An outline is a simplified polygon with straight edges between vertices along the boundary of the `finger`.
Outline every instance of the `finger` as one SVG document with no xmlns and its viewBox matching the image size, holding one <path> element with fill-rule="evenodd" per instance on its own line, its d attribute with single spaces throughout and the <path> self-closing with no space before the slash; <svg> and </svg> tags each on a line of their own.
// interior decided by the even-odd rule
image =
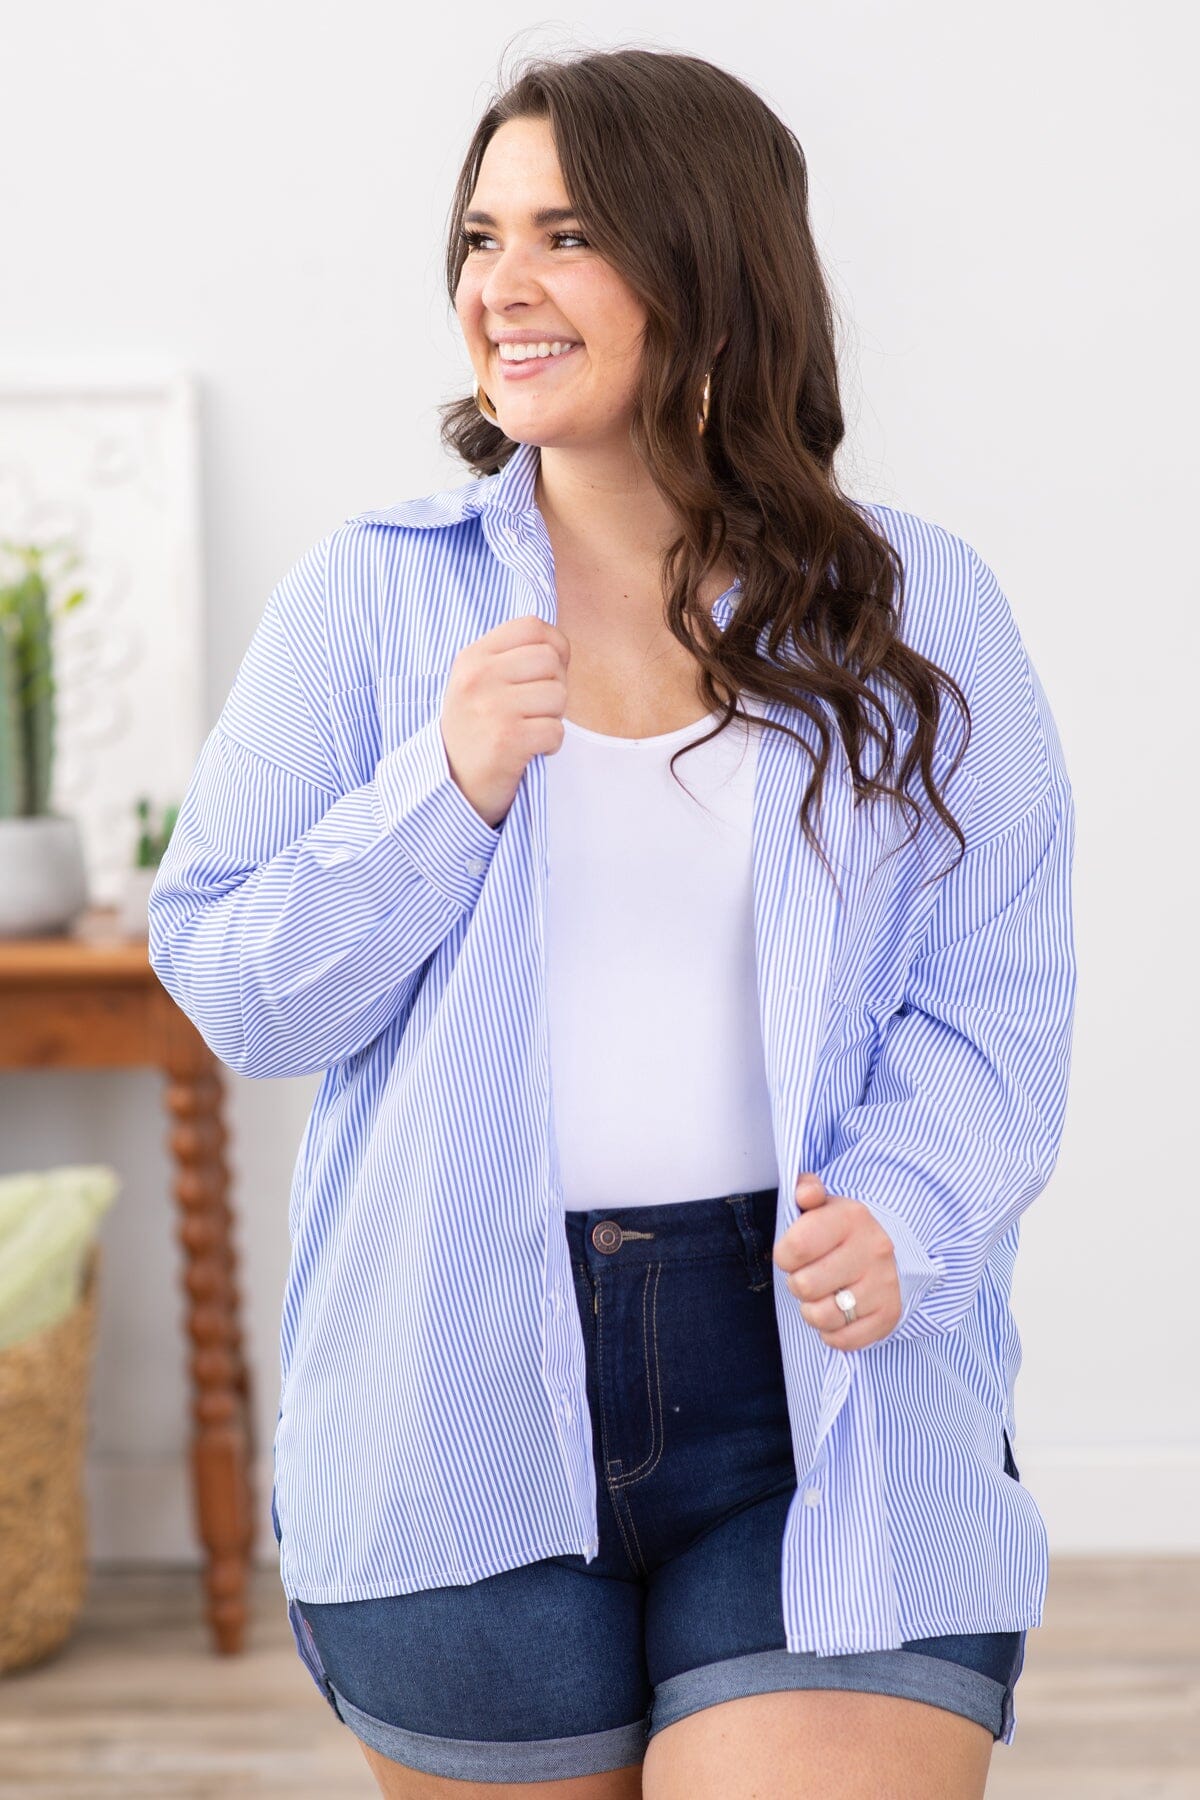
<svg viewBox="0 0 1200 1800">
<path fill-rule="evenodd" d="M 804 1318 L 817 1329 L 830 1332 L 842 1329 L 847 1322 L 831 1291 L 807 1300 L 796 1297 Z M 869 1294 L 863 1282 L 839 1284 L 839 1289 L 845 1285 L 854 1296 L 857 1322 L 881 1310 L 882 1302 L 873 1294 Z"/>
<path fill-rule="evenodd" d="M 852 1247 L 840 1246 L 828 1254 L 793 1266 L 787 1277 L 787 1285 L 797 1298 L 814 1306 L 829 1298 L 840 1288 L 851 1288 L 858 1297 L 863 1291 L 867 1276 L 863 1260 Z"/>
<path fill-rule="evenodd" d="M 829 1207 L 810 1212 L 793 1222 L 774 1244 L 771 1257 L 780 1268 L 787 1272 L 810 1266 L 827 1257 L 845 1238 L 845 1229 L 834 1208 Z"/>
<path fill-rule="evenodd" d="M 823 1342 L 833 1349 L 846 1352 L 859 1350 L 884 1340 L 893 1328 L 887 1314 L 878 1312 L 858 1318 L 853 1324 L 845 1324 L 833 1331 L 818 1329 Z"/>
<path fill-rule="evenodd" d="M 800 1303 L 801 1315 L 809 1325 L 835 1348 L 855 1348 L 885 1335 L 890 1326 L 886 1308 L 877 1307 L 867 1310 L 859 1302 L 857 1316 L 853 1322 L 848 1322 L 832 1298 L 815 1303 Z"/>
<path fill-rule="evenodd" d="M 819 1206 L 829 1198 L 828 1192 L 820 1178 L 812 1173 L 802 1173 L 796 1183 L 795 1194 L 796 1204 L 803 1209 Z"/>
<path fill-rule="evenodd" d="M 810 1208 L 791 1223 L 773 1245 L 772 1258 L 786 1272 L 814 1264 L 836 1250 L 851 1234 L 854 1223 L 853 1209 L 827 1195 L 826 1203 Z"/>
<path fill-rule="evenodd" d="M 878 1304 L 865 1302 L 860 1289 L 856 1287 L 851 1290 L 855 1296 L 856 1317 L 853 1322 L 849 1322 L 831 1295 L 813 1304 L 814 1322 L 817 1328 L 828 1335 L 838 1335 L 844 1332 L 851 1332 L 875 1318 L 880 1317 L 884 1309 Z"/>
</svg>

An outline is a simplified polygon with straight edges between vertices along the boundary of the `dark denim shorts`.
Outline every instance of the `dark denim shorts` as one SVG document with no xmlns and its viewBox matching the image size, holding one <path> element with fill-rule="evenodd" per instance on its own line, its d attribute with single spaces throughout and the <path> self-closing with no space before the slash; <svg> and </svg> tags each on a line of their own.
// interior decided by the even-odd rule
<svg viewBox="0 0 1200 1800">
<path fill-rule="evenodd" d="M 585 1341 L 599 1511 L 599 1554 L 589 1565 L 581 1554 L 561 1554 L 466 1584 L 340 1604 L 299 1602 L 335 1711 L 363 1742 L 400 1763 L 444 1778 L 501 1783 L 560 1779 L 612 1770 L 642 1760 L 649 1737 L 690 1713 L 731 1698 L 787 1689 L 839 1688 L 912 1698 L 965 1715 L 1000 1736 L 1023 1660 L 1025 1631 L 920 1638 L 893 1650 L 824 1657 L 787 1651 L 780 1589 L 781 1537 L 796 1481 L 772 1283 L 776 1189 L 685 1202 L 564 1214 Z M 1006 1468 L 1018 1476 L 1005 1438 Z"/>
</svg>

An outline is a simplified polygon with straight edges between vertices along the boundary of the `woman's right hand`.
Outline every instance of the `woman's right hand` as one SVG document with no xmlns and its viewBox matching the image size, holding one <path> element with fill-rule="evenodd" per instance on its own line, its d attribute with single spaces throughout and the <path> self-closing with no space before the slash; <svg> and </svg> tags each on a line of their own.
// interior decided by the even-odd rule
<svg viewBox="0 0 1200 1800">
<path fill-rule="evenodd" d="M 555 753 L 562 744 L 570 645 L 565 633 L 533 614 L 506 620 L 455 656 L 443 700 L 440 725 L 448 763 L 455 783 L 482 818 L 495 829 L 511 805 L 525 767 L 534 755 Z"/>
</svg>

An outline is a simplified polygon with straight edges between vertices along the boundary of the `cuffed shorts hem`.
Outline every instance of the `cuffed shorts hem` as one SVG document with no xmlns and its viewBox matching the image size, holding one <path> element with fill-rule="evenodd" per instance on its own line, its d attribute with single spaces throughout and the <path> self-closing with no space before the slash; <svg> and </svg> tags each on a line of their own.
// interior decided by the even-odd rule
<svg viewBox="0 0 1200 1800">
<path fill-rule="evenodd" d="M 448 1778 L 481 1782 L 533 1782 L 609 1772 L 643 1760 L 649 1739 L 662 1729 L 699 1710 L 731 1699 L 778 1691 L 824 1688 L 878 1693 L 921 1701 L 967 1716 L 1000 1738 L 1003 1726 L 1006 1685 L 961 1664 L 911 1651 L 866 1652 L 832 1658 L 774 1648 L 687 1670 L 658 1684 L 650 1714 L 634 1723 L 591 1734 L 524 1741 L 480 1741 L 430 1736 L 386 1723 L 356 1707 L 331 1685 L 338 1715 L 365 1744 L 411 1769 Z"/>
<path fill-rule="evenodd" d="M 586 1735 L 522 1741 L 482 1741 L 451 1739 L 414 1732 L 386 1723 L 358 1709 L 333 1687 L 337 1712 L 346 1724 L 369 1747 L 414 1770 L 443 1777 L 480 1782 L 533 1782 L 609 1772 L 643 1760 L 648 1737 L 647 1719 Z"/>
<path fill-rule="evenodd" d="M 1001 1733 L 1006 1685 L 962 1664 L 908 1650 L 868 1652 L 821 1658 L 813 1653 L 772 1649 L 698 1667 L 661 1681 L 655 1689 L 649 1736 L 693 1712 L 728 1699 L 782 1690 L 823 1688 L 879 1693 L 926 1702 L 965 1715 L 990 1730 L 995 1740 Z"/>
</svg>

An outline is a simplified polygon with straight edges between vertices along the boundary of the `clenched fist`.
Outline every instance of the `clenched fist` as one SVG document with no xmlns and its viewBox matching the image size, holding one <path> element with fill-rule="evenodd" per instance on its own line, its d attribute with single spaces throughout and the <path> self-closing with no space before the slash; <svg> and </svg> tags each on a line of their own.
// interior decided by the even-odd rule
<svg viewBox="0 0 1200 1800">
<path fill-rule="evenodd" d="M 799 1301 L 802 1315 L 834 1349 L 857 1350 L 885 1338 L 898 1324 L 902 1308 L 899 1278 L 892 1240 L 861 1201 L 829 1194 L 819 1176 L 803 1173 L 796 1183 L 796 1201 L 803 1214 L 775 1242 L 771 1259 L 788 1274 L 787 1285 Z M 832 1296 L 844 1286 L 853 1291 L 858 1317 L 848 1325 Z"/>
<path fill-rule="evenodd" d="M 497 827 L 511 806 L 523 772 L 534 755 L 558 751 L 563 741 L 569 643 L 562 631 L 533 614 L 507 620 L 461 650 L 454 660 L 443 700 L 440 725 L 450 771 L 458 787 L 487 824 Z"/>
</svg>

